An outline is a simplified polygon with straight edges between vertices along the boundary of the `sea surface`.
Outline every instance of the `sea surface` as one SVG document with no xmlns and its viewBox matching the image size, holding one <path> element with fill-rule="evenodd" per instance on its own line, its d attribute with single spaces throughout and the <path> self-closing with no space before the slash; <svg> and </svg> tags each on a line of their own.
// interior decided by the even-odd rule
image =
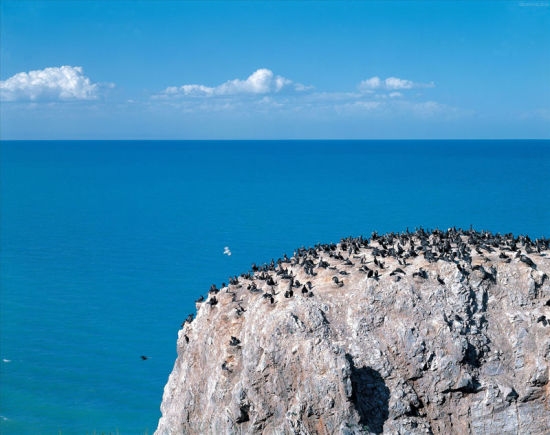
<svg viewBox="0 0 550 435">
<path fill-rule="evenodd" d="M 80 434 L 91 433 L 151 434 L 157 426 L 163 389 L 176 357 L 176 337 L 182 320 L 195 310 L 194 300 L 212 285 L 247 270 L 252 262 L 266 262 L 303 245 L 335 241 L 345 236 L 411 229 L 457 226 L 550 237 L 550 141 L 89 141 L 1 142 L 0 373 L 0 433 L 5 434 Z M 232 256 L 222 254 L 228 245 Z"/>
</svg>

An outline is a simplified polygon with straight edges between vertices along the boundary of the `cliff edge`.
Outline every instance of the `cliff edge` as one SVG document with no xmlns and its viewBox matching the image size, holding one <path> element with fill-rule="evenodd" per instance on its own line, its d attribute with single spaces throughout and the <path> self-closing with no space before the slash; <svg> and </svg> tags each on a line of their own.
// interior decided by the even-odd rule
<svg viewBox="0 0 550 435">
<path fill-rule="evenodd" d="M 548 434 L 550 429 L 550 273 L 549 240 L 451 229 L 444 232 L 424 230 L 366 238 L 347 238 L 338 243 L 298 249 L 294 254 L 262 266 L 253 265 L 250 272 L 231 278 L 229 285 L 212 286 L 206 299 L 197 301 L 197 318 L 188 317 L 178 335 L 178 356 L 164 392 L 157 434 L 235 434 L 239 433 L 292 434 L 419 433 Z"/>
</svg>

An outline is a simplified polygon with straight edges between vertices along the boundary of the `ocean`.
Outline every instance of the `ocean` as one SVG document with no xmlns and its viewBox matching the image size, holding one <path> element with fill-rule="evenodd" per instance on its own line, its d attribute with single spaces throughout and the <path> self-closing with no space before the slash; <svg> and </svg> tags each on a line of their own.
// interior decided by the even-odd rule
<svg viewBox="0 0 550 435">
<path fill-rule="evenodd" d="M 176 357 L 176 333 L 186 316 L 195 311 L 194 300 L 232 275 L 248 270 L 252 262 L 267 262 L 304 245 L 337 241 L 344 236 L 422 228 L 471 227 L 505 233 L 550 237 L 550 141 L 429 141 L 4 141 L 0 143 L 1 218 L 0 241 L 0 433 L 5 434 L 81 434 L 90 433 L 151 434 L 157 426 L 163 389 Z M 233 255 L 223 255 L 226 245 Z"/>
</svg>

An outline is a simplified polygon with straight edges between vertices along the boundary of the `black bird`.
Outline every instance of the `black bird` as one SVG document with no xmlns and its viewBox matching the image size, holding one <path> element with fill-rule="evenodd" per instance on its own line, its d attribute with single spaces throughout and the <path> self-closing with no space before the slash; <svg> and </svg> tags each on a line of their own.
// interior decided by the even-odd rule
<svg viewBox="0 0 550 435">
<path fill-rule="evenodd" d="M 262 298 L 269 299 L 271 304 L 275 303 L 274 302 L 274 299 L 272 295 L 269 293 L 264 293 Z"/>
<path fill-rule="evenodd" d="M 184 327 L 186 323 L 191 323 L 193 319 L 193 314 L 189 314 L 187 318 L 181 323 L 181 328 L 183 328 Z"/>
<path fill-rule="evenodd" d="M 255 284 L 254 282 L 250 290 L 253 293 L 261 293 L 262 291 L 262 290 L 258 288 Z"/>
<path fill-rule="evenodd" d="M 240 340 L 233 336 L 232 335 L 229 343 L 232 346 L 236 346 L 240 344 L 241 343 Z"/>
<path fill-rule="evenodd" d="M 405 273 L 401 268 L 397 268 L 393 270 L 390 274 L 390 276 L 396 275 L 398 273 L 405 274 Z"/>
<path fill-rule="evenodd" d="M 141 355 L 141 359 L 144 360 L 146 360 L 150 358 L 149 356 Z"/>
<path fill-rule="evenodd" d="M 520 257 L 520 261 L 526 264 L 530 267 L 534 269 L 538 268 L 537 267 L 535 263 L 528 257 L 524 255 L 521 255 Z"/>
<path fill-rule="evenodd" d="M 331 265 L 328 262 L 321 260 L 320 261 L 318 265 L 318 267 L 322 268 L 326 268 Z"/>
<path fill-rule="evenodd" d="M 421 268 L 418 271 L 413 273 L 413 277 L 420 277 L 424 279 L 427 279 L 428 277 L 428 275 L 426 271 Z"/>
<path fill-rule="evenodd" d="M 334 276 L 332 279 L 335 284 L 339 287 L 342 287 L 344 284 L 344 282 L 339 280 L 337 276 Z"/>
</svg>

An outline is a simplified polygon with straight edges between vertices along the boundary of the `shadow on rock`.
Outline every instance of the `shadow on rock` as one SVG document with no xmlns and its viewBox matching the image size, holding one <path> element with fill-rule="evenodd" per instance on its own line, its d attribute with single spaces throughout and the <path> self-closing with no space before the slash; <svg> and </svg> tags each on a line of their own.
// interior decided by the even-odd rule
<svg viewBox="0 0 550 435">
<path fill-rule="evenodd" d="M 382 433 L 384 422 L 388 419 L 389 413 L 389 405 L 390 392 L 379 372 L 369 367 L 356 367 L 351 356 L 347 353 L 346 357 L 350 364 L 351 370 L 352 395 L 351 399 L 360 417 L 360 424 L 366 427 L 371 433 Z"/>
</svg>

